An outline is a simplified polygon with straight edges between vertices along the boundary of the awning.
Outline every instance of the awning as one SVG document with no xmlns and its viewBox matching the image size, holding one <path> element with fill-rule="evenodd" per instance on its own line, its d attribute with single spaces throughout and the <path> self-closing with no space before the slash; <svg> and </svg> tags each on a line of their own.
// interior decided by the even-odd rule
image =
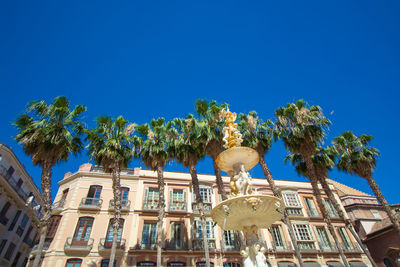
<svg viewBox="0 0 400 267">
<path fill-rule="evenodd" d="M 329 261 L 326 263 L 328 267 L 344 267 L 342 263 L 337 261 Z"/>
<path fill-rule="evenodd" d="M 292 262 L 288 262 L 282 261 L 284 262 L 278 262 L 278 267 L 296 267 L 298 266 L 294 263 Z"/>
<path fill-rule="evenodd" d="M 367 267 L 363 262 L 359 261 L 349 261 L 350 266 L 353 267 Z"/>
<path fill-rule="evenodd" d="M 306 261 L 305 263 L 304 261 L 304 266 L 307 267 L 320 267 L 320 264 L 316 263 L 318 262 L 310 261 Z"/>
</svg>

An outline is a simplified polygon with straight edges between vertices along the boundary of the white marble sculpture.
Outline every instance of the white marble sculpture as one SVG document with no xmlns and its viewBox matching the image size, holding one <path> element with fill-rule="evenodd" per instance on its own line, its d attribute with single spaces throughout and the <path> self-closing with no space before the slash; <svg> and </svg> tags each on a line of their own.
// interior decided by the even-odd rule
<svg viewBox="0 0 400 267">
<path fill-rule="evenodd" d="M 252 179 L 249 173 L 245 171 L 244 166 L 245 165 L 241 164 L 239 169 L 234 176 L 232 176 L 231 180 L 234 184 L 235 190 L 235 194 L 238 195 L 248 195 L 252 193 Z"/>
</svg>

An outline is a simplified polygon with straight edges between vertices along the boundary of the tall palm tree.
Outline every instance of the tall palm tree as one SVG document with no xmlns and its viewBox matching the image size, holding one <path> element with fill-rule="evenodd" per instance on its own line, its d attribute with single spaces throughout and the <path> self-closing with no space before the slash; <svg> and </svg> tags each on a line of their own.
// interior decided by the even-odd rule
<svg viewBox="0 0 400 267">
<path fill-rule="evenodd" d="M 44 201 L 43 206 L 43 216 L 41 220 L 41 224 L 40 239 L 38 247 L 38 253 L 34 261 L 33 266 L 39 266 L 44 243 L 51 214 L 51 184 L 52 168 L 58 163 L 62 161 L 67 161 L 70 155 L 79 153 L 83 147 L 80 136 L 83 132 L 83 126 L 80 120 L 80 116 L 87 108 L 79 104 L 72 111 L 69 106 L 71 101 L 62 96 L 55 98 L 51 104 L 47 105 L 45 101 L 34 101 L 28 104 L 26 113 L 18 117 L 14 123 L 18 131 L 15 137 L 19 144 L 22 144 L 26 154 L 32 156 L 32 161 L 34 165 L 38 165 L 42 168 L 41 181 L 41 188 Z"/>
<path fill-rule="evenodd" d="M 270 150 L 273 139 L 273 124 L 271 120 L 264 121 L 258 118 L 256 111 L 252 111 L 247 115 L 243 113 L 239 114 L 239 120 L 238 125 L 239 129 L 242 134 L 243 143 L 241 144 L 244 146 L 251 147 L 257 151 L 260 159 L 259 163 L 262 169 L 272 191 L 275 197 L 282 198 L 282 196 L 277 187 L 275 183 L 272 175 L 266 163 L 265 158 L 266 153 Z M 302 267 L 304 266 L 299 248 L 286 210 L 284 212 L 282 220 L 286 225 L 297 257 L 300 265 Z"/>
<path fill-rule="evenodd" d="M 144 124 L 137 127 L 137 130 L 141 136 L 135 140 L 136 153 L 147 168 L 157 172 L 159 196 L 158 209 L 157 240 L 157 266 L 162 266 L 161 257 L 161 253 L 163 242 L 163 221 L 165 213 L 165 200 L 164 196 L 165 188 L 165 184 L 163 176 L 163 170 L 168 161 L 172 159 L 168 152 L 168 148 L 170 144 L 172 123 L 171 122 L 165 123 L 165 118 L 160 118 L 156 119 L 152 119 L 150 124 Z"/>
<path fill-rule="evenodd" d="M 198 99 L 195 103 L 195 109 L 200 118 L 205 121 L 206 125 L 209 129 L 209 136 L 208 141 L 206 147 L 206 154 L 212 158 L 218 191 L 221 196 L 222 200 L 226 200 L 227 198 L 226 192 L 225 192 L 222 179 L 221 171 L 216 163 L 217 156 L 223 151 L 223 132 L 224 122 L 220 118 L 220 114 L 223 109 L 227 107 L 227 104 L 218 105 L 215 100 L 208 102 L 205 100 Z"/>
<path fill-rule="evenodd" d="M 204 121 L 196 120 L 190 113 L 186 119 L 177 118 L 173 120 L 176 126 L 177 132 L 169 151 L 177 161 L 183 164 L 183 166 L 188 168 L 192 179 L 193 192 L 195 193 L 197 206 L 200 214 L 204 252 L 205 252 L 206 266 L 210 267 L 209 247 L 207 239 L 206 220 L 203 201 L 200 194 L 199 182 L 196 167 L 198 161 L 204 157 L 206 153 L 206 145 L 208 141 L 208 137 L 207 128 Z"/>
<path fill-rule="evenodd" d="M 312 157 L 316 154 L 316 148 L 318 144 L 322 142 L 325 135 L 325 129 L 330 125 L 330 121 L 323 115 L 322 110 L 319 106 L 308 106 L 304 100 L 299 100 L 295 103 L 290 103 L 283 107 L 278 108 L 275 112 L 275 116 L 277 117 L 276 128 L 276 133 L 279 138 L 282 139 L 287 150 L 294 154 L 300 154 L 306 165 L 308 177 L 309 177 L 318 205 L 325 221 L 338 249 L 343 262 L 346 267 L 350 267 L 345 256 L 342 248 L 339 244 L 336 234 L 332 225 L 331 220 L 324 205 L 323 200 L 318 185 L 318 181 Z"/>
<path fill-rule="evenodd" d="M 370 187 L 386 212 L 396 231 L 400 234 L 400 227 L 399 220 L 395 215 L 393 211 L 388 204 L 379 187 L 374 180 L 372 175 L 376 165 L 376 160 L 379 155 L 379 151 L 376 148 L 368 146 L 373 137 L 368 135 L 355 136 L 351 131 L 347 131 L 335 138 L 333 143 L 340 153 L 339 161 L 336 166 L 340 170 L 351 174 L 355 174 L 362 178 L 366 179 Z"/>
<path fill-rule="evenodd" d="M 329 146 L 325 148 L 321 147 L 317 147 L 317 153 L 313 156 L 313 160 L 316 172 L 317 178 L 325 192 L 328 197 L 329 201 L 333 206 L 340 219 L 344 221 L 346 225 L 357 242 L 369 259 L 372 265 L 375 267 L 377 266 L 371 255 L 369 251 L 363 243 L 354 229 L 350 219 L 346 218 L 346 217 L 339 203 L 336 199 L 328 183 L 327 179 L 329 178 L 328 171 L 332 169 L 335 165 L 335 160 L 338 155 L 337 149 L 333 146 Z M 291 154 L 285 158 L 285 163 L 288 161 L 295 165 L 296 170 L 298 174 L 303 176 L 308 177 L 307 168 L 303 159 L 300 154 Z"/>
<path fill-rule="evenodd" d="M 133 138 L 132 134 L 135 128 L 135 124 L 130 124 L 121 115 L 114 120 L 107 116 L 97 118 L 96 128 L 87 130 L 88 149 L 90 157 L 97 164 L 101 165 L 104 172 L 112 174 L 112 183 L 114 207 L 114 217 L 112 223 L 113 231 L 113 235 L 109 266 L 109 267 L 113 267 L 116 252 L 118 235 L 118 231 L 121 226 L 121 194 L 120 173 L 122 169 L 127 167 L 132 158 L 134 153 L 132 147 Z"/>
</svg>

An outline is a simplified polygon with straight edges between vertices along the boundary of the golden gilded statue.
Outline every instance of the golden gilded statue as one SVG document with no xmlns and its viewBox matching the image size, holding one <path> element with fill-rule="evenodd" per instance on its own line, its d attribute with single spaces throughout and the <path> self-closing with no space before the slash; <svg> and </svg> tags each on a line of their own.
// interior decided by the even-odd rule
<svg viewBox="0 0 400 267">
<path fill-rule="evenodd" d="M 238 129 L 237 128 L 237 124 L 235 123 L 236 117 L 237 119 L 237 114 L 229 111 L 228 107 L 227 110 L 222 110 L 221 114 L 222 118 L 226 118 L 225 123 L 225 127 L 223 128 L 224 136 L 223 140 L 225 144 L 224 143 L 224 148 L 228 149 L 234 147 L 240 146 L 243 140 L 242 141 L 242 136 Z"/>
</svg>

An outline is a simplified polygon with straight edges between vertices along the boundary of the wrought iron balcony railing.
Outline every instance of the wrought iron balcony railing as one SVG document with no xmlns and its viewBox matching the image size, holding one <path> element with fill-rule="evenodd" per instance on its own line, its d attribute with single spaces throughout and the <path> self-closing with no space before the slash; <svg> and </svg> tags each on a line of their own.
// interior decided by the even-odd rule
<svg viewBox="0 0 400 267">
<path fill-rule="evenodd" d="M 204 250 L 204 246 L 203 239 L 197 239 L 197 238 L 192 240 L 193 250 Z M 208 245 L 210 250 L 215 250 L 216 248 L 216 241 L 213 239 L 208 239 Z"/>
<path fill-rule="evenodd" d="M 98 248 L 99 252 L 101 250 L 108 250 L 112 248 L 112 240 L 110 241 L 105 238 L 101 238 L 99 242 Z M 126 239 L 120 239 L 120 241 L 117 241 L 117 250 L 125 250 Z"/>
<path fill-rule="evenodd" d="M 19 177 L 14 177 L 17 175 L 15 174 L 10 175 L 10 173 L 8 173 L 8 169 L 5 166 L 1 165 L 0 166 L 0 176 L 1 174 L 4 178 L 15 191 L 25 202 L 29 196 L 29 192 L 26 192 L 22 187 L 18 186 L 18 183 Z"/>
<path fill-rule="evenodd" d="M 92 209 L 96 210 L 101 209 L 101 208 L 103 201 L 101 198 L 97 198 L 86 197 L 82 198 L 79 208 L 86 209 Z"/>
<path fill-rule="evenodd" d="M 158 210 L 158 201 L 154 201 L 150 202 L 144 202 L 143 205 L 143 210 Z"/>
<path fill-rule="evenodd" d="M 68 237 L 64 245 L 64 250 L 69 251 L 90 251 L 93 247 L 93 242 L 94 242 L 93 238 L 85 239 L 76 239 L 73 237 Z"/>
<path fill-rule="evenodd" d="M 211 212 L 212 208 L 212 207 L 211 203 L 203 203 L 204 211 L 207 215 L 208 214 Z M 197 203 L 192 203 L 192 208 L 194 213 L 199 213 L 199 209 Z"/>
<path fill-rule="evenodd" d="M 126 199 L 122 199 L 121 202 L 121 210 L 124 211 L 129 211 L 130 209 L 131 201 Z M 112 198 L 109 203 L 109 210 L 114 210 L 115 206 L 114 205 L 114 201 Z"/>
<path fill-rule="evenodd" d="M 63 199 L 61 200 L 60 200 L 56 202 L 54 202 L 51 208 L 53 213 L 57 213 L 62 211 L 64 207 L 65 203 L 65 200 Z"/>
<path fill-rule="evenodd" d="M 170 202 L 169 207 L 169 211 L 178 211 L 185 212 L 187 211 L 187 207 L 186 202 Z"/>
<path fill-rule="evenodd" d="M 166 250 L 188 250 L 188 245 L 186 241 L 176 240 L 172 239 L 170 240 L 166 240 L 164 246 Z"/>
</svg>

